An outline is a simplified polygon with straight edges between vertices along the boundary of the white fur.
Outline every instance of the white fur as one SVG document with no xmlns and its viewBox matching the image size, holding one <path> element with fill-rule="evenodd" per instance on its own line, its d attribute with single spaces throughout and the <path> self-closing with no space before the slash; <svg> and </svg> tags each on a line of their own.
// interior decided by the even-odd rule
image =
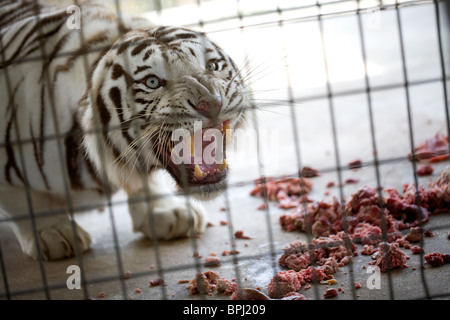
<svg viewBox="0 0 450 320">
<path fill-rule="evenodd" d="M 55 58 L 48 68 L 47 77 L 40 79 L 42 63 L 40 59 L 11 65 L 0 70 L 0 91 L 2 95 L 0 102 L 0 111 L 5 121 L 0 121 L 1 146 L 11 146 L 17 167 L 22 174 L 22 179 L 10 168 L 11 158 L 4 147 L 0 148 L 0 168 L 5 168 L 0 173 L 0 216 L 12 218 L 14 230 L 24 252 L 34 258 L 40 257 L 46 260 L 61 259 L 89 249 L 91 237 L 69 217 L 68 212 L 73 213 L 73 209 L 102 204 L 107 196 L 122 188 L 126 189 L 134 230 L 154 239 L 171 239 L 203 232 L 205 228 L 205 212 L 195 201 L 175 197 L 158 172 L 143 176 L 133 165 L 139 160 L 137 155 L 132 155 L 127 163 L 118 162 L 112 152 L 95 131 L 99 129 L 95 105 L 97 94 L 107 96 L 107 90 L 113 86 L 124 86 L 124 77 L 112 81 L 107 63 L 115 62 L 114 49 L 107 53 L 100 61 L 92 77 L 92 89 L 86 93 L 89 74 L 86 74 L 85 65 L 91 66 L 103 50 L 94 49 L 113 45 L 119 37 L 116 21 L 98 20 L 96 15 L 114 15 L 104 8 L 88 5 L 82 8 L 82 34 L 85 40 L 101 32 L 108 40 L 92 46 L 91 52 L 75 60 L 70 72 L 57 72 L 59 67 L 70 61 L 70 55 Z M 161 96 L 161 103 L 172 104 L 182 103 L 193 91 L 192 86 L 204 86 L 203 94 L 222 95 L 226 84 L 222 79 L 211 79 L 199 76 L 198 70 L 205 67 L 201 58 L 188 61 L 175 60 L 169 69 L 159 55 L 153 55 L 149 62 L 161 77 L 180 79 L 179 85 L 173 87 L 173 95 Z M 75 113 L 84 131 L 83 152 L 89 158 L 108 187 L 105 194 L 98 193 L 99 184 L 90 174 L 85 162 L 80 160 L 78 168 L 83 185 L 83 191 L 71 188 L 65 164 L 65 153 L 64 136 L 70 129 Z M 3 43 L 10 43 L 4 53 L 5 60 L 11 58 L 27 31 L 32 30 L 37 21 L 30 18 L 2 31 Z M 64 45 L 64 52 L 76 52 L 83 43 L 79 31 L 63 29 L 45 41 L 45 50 L 48 55 L 64 35 L 70 33 Z M 122 15 L 122 24 L 132 29 L 151 28 L 151 22 Z M 43 179 L 35 156 L 37 152 L 30 141 L 43 138 L 43 160 L 45 164 L 42 170 L 47 180 Z M 108 133 L 115 145 L 123 150 L 128 146 L 117 129 Z M 41 85 L 45 86 L 45 112 L 41 115 Z M 14 31 L 24 23 L 29 24 L 21 35 L 13 39 Z M 152 150 L 145 150 L 147 157 L 152 164 L 159 165 L 158 160 L 152 156 Z M 129 70 L 134 70 L 139 64 L 128 55 Z M 111 112 L 111 125 L 120 125 L 117 113 Z M 40 136 L 39 127 L 42 116 L 45 120 L 44 135 Z M 205 59 L 204 49 L 195 49 L 196 55 Z M 105 103 L 112 111 L 115 105 L 106 98 Z M 225 111 L 228 97 L 222 97 Z M 39 58 L 40 51 L 31 54 Z M 168 115 L 167 111 L 161 111 L 161 115 Z M 54 135 L 60 135 L 62 139 L 55 139 Z M 28 141 L 20 145 L 15 141 Z M 8 8 L 0 8 L 0 14 Z M 124 116 L 130 117 L 128 109 Z M 125 105 L 127 96 L 122 96 Z M 5 132 L 9 132 L 8 142 Z M 7 181 L 7 171 L 11 181 Z"/>
</svg>

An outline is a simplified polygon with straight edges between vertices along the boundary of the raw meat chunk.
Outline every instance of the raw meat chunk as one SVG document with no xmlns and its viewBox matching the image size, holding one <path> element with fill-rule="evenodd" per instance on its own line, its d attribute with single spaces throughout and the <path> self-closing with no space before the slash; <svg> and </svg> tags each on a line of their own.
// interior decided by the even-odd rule
<svg viewBox="0 0 450 320">
<path fill-rule="evenodd" d="M 444 254 L 436 252 L 435 253 L 431 253 L 424 256 L 426 257 L 424 257 L 428 264 L 429 264 L 434 267 L 440 267 L 447 263 L 450 263 L 450 254 Z"/>
<path fill-rule="evenodd" d="M 421 176 L 425 176 L 430 175 L 433 173 L 434 169 L 429 165 L 425 165 L 421 164 L 417 170 L 417 175 Z"/>
<path fill-rule="evenodd" d="M 325 297 L 323 298 L 332 298 L 337 296 L 338 294 L 337 290 L 333 288 L 330 288 L 326 290 L 323 296 Z"/>
<path fill-rule="evenodd" d="M 280 207 L 285 209 L 298 207 L 302 202 L 312 202 L 307 196 L 310 192 L 312 187 L 312 183 L 310 179 L 306 178 L 287 178 L 277 179 L 270 177 L 257 179 L 255 182 L 255 188 L 249 193 L 253 196 L 266 197 L 271 201 L 278 202 Z"/>
<path fill-rule="evenodd" d="M 187 287 L 190 295 L 194 295 L 199 293 L 203 293 L 211 295 L 217 284 L 220 277 L 219 273 L 214 271 L 209 270 L 203 273 L 197 273 L 195 277 L 192 279 Z"/>
<path fill-rule="evenodd" d="M 390 244 L 385 242 L 380 243 L 378 254 L 377 252 L 376 257 L 375 255 L 376 260 L 369 263 L 369 264 L 374 265 L 379 267 L 382 272 L 386 272 L 388 270 L 395 268 L 402 268 L 407 267 L 406 262 L 409 257 L 404 253 L 400 249 L 398 243 L 394 243 Z"/>
<path fill-rule="evenodd" d="M 278 299 L 292 292 L 298 291 L 301 287 L 301 281 L 296 271 L 290 270 L 285 271 L 281 271 L 276 274 L 271 280 L 268 286 L 268 292 L 270 297 L 274 299 Z"/>
<path fill-rule="evenodd" d="M 217 286 L 216 288 L 218 292 L 223 292 L 223 294 L 228 295 L 230 295 L 238 289 L 238 287 L 237 283 L 234 283 L 229 280 L 222 278 L 221 277 L 218 281 Z"/>
<path fill-rule="evenodd" d="M 430 162 L 434 162 L 441 161 L 448 159 L 449 154 L 449 150 L 448 137 L 437 132 L 434 137 L 427 140 L 421 145 L 414 149 L 415 159 L 418 160 L 428 159 Z M 409 155 L 409 159 L 413 160 L 413 156 L 412 151 Z"/>
</svg>

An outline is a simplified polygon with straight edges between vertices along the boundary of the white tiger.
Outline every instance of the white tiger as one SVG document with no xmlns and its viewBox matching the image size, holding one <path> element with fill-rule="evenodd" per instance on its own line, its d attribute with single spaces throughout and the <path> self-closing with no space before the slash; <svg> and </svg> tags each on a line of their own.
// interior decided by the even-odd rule
<svg viewBox="0 0 450 320">
<path fill-rule="evenodd" d="M 187 236 L 192 232 L 201 233 L 205 227 L 204 209 L 195 202 L 188 206 L 185 197 L 177 197 L 156 172 L 161 168 L 166 169 L 182 189 L 195 197 L 212 197 L 225 187 L 228 168 L 226 163 L 188 163 L 176 165 L 170 155 L 173 145 L 170 134 L 181 127 L 194 134 L 194 122 L 202 121 L 204 131 L 208 128 L 234 128 L 241 124 L 250 103 L 250 97 L 239 71 L 229 56 L 203 34 L 182 28 L 155 26 L 141 17 L 118 16 L 99 3 L 85 3 L 80 6 L 81 20 L 80 28 L 71 29 L 67 22 L 73 12 L 40 1 L 23 0 L 19 1 L 2 1 L 0 5 L 0 109 L 2 120 L 0 124 L 0 213 L 4 220 L 10 221 L 24 252 L 32 257 L 48 260 L 64 258 L 88 249 L 91 242 L 90 235 L 73 221 L 71 213 L 103 205 L 119 188 L 126 191 L 134 229 L 151 238 L 168 239 Z"/>
</svg>

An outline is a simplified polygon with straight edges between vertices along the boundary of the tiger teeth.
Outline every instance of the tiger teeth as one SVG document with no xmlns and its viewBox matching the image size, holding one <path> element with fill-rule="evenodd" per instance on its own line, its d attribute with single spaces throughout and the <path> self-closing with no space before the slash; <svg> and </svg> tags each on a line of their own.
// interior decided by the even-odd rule
<svg viewBox="0 0 450 320">
<path fill-rule="evenodd" d="M 231 141 L 231 128 L 229 124 L 228 123 L 223 125 L 223 130 L 225 134 L 226 143 L 230 143 Z"/>
<path fill-rule="evenodd" d="M 223 172 L 227 167 L 227 162 L 225 158 L 223 161 L 223 163 L 219 164 L 218 165 L 220 171 Z"/>
<path fill-rule="evenodd" d="M 200 167 L 196 164 L 195 166 L 194 175 L 197 179 L 199 179 L 203 177 L 203 172 Z"/>
</svg>

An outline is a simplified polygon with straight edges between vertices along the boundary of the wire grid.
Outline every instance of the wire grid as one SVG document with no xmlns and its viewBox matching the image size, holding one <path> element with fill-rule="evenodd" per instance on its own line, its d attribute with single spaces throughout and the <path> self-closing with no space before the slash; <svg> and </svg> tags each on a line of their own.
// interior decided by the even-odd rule
<svg viewBox="0 0 450 320">
<path fill-rule="evenodd" d="M 331 120 L 333 148 L 335 166 L 319 169 L 323 173 L 336 172 L 338 179 L 340 201 L 345 199 L 343 188 L 343 172 L 350 168 L 341 161 L 336 123 L 336 113 L 335 98 L 360 94 L 365 94 L 368 108 L 373 156 L 373 160 L 362 164 L 366 167 L 374 167 L 377 189 L 381 199 L 382 187 L 380 173 L 380 165 L 405 161 L 408 157 L 379 158 L 373 109 L 373 99 L 372 95 L 376 92 L 394 88 L 404 89 L 406 102 L 408 122 L 408 133 L 411 151 L 416 144 L 414 137 L 412 104 L 410 91 L 411 87 L 427 83 L 442 83 L 446 129 L 449 137 L 450 133 L 447 80 L 442 30 L 442 1 L 422 1 L 418 0 L 390 3 L 381 0 L 373 7 L 381 11 L 395 10 L 401 57 L 403 82 L 391 85 L 372 86 L 369 81 L 367 59 L 366 36 L 361 17 L 368 10 L 360 6 L 363 1 L 317 1 L 313 4 L 275 10 L 244 14 L 239 9 L 239 0 L 236 0 L 236 15 L 209 21 L 200 20 L 196 23 L 185 26 L 203 29 L 213 23 L 239 19 L 235 27 L 210 32 L 239 30 L 243 34 L 247 29 L 268 25 L 278 25 L 282 30 L 287 24 L 308 21 L 316 21 L 319 27 L 324 59 L 323 63 L 326 75 L 326 90 L 325 94 L 296 97 L 290 80 L 292 72 L 286 63 L 285 72 L 287 80 L 288 104 L 290 112 L 294 140 L 292 146 L 297 166 L 290 176 L 300 176 L 303 165 L 297 115 L 296 110 L 298 103 L 309 102 L 316 100 L 326 99 Z M 330 80 L 324 32 L 324 20 L 330 17 L 356 15 L 357 23 L 355 30 L 359 38 L 361 54 L 365 72 L 363 89 L 334 92 Z M 439 61 L 441 73 L 440 78 L 409 81 L 401 12 L 402 7 L 419 6 L 424 4 L 433 4 L 435 9 L 436 31 L 439 47 Z M 115 221 L 114 208 L 125 203 L 113 200 L 111 191 L 107 190 L 107 206 L 115 248 L 118 271 L 117 276 L 105 276 L 87 281 L 84 277 L 84 264 L 78 243 L 75 247 L 78 265 L 81 269 L 83 296 L 89 299 L 88 284 L 120 280 L 123 299 L 127 299 L 126 286 L 123 276 L 124 271 L 121 252 Z M 50 299 L 50 291 L 54 289 L 65 288 L 67 284 L 53 285 L 48 283 L 44 264 L 39 256 L 39 270 L 42 280 L 42 286 L 12 292 L 9 288 L 2 247 L 0 241 L 0 264 L 5 291 L 0 293 L 1 297 L 11 298 L 17 295 L 43 291 L 47 299 Z M 203 270 L 199 259 L 194 259 L 194 264 L 187 264 L 164 269 L 161 262 L 158 239 L 153 237 L 152 241 L 155 254 L 156 270 L 140 272 L 132 276 L 137 277 L 156 275 L 164 279 L 164 274 L 182 269 L 195 267 L 199 271 Z M 333 12 L 329 12 L 284 19 L 283 12 L 305 9 L 315 8 L 320 12 L 330 4 L 356 3 L 356 9 Z M 270 246 L 267 256 L 271 257 L 273 273 L 277 272 L 277 259 L 279 252 L 275 245 L 269 209 L 265 210 L 265 220 Z M 31 219 L 35 240 L 38 236 L 35 223 L 35 218 L 50 214 L 45 212 L 34 212 L 29 193 L 27 193 L 29 213 L 17 218 L 2 218 L 0 222 L 9 222 L 14 220 Z M 61 166 L 65 163 L 62 149 L 64 135 L 58 127 L 54 100 L 51 104 L 56 135 L 44 137 L 58 141 L 58 156 Z M 253 184 L 253 180 L 230 183 L 224 193 L 227 221 L 232 225 L 230 190 Z M 68 177 L 64 175 L 66 197 L 69 213 L 73 221 L 73 212 L 91 210 L 97 208 L 92 206 L 74 208 L 70 195 Z M 238 285 L 240 285 L 242 271 L 239 264 L 246 259 L 254 259 L 255 255 L 242 258 L 233 255 L 230 261 L 233 265 Z M 252 24 L 245 23 L 248 17 L 278 13 L 278 19 Z M 18 147 L 21 167 L 25 169 L 22 145 L 32 142 L 20 138 L 12 144 Z M 423 268 L 421 268 L 421 284 L 425 292 L 424 298 L 433 298 L 429 291 Z M 416 161 L 411 161 L 415 185 L 419 185 Z M 388 272 L 390 298 L 395 299 L 391 272 Z M 153 0 L 153 6 L 160 15 L 163 7 L 160 0 Z M 229 237 L 231 249 L 235 247 L 233 227 L 229 227 Z M 43 46 L 45 40 L 41 38 L 41 59 L 46 60 L 48 55 Z M 115 0 L 114 5 L 120 19 L 122 1 Z M 263 165 L 258 153 L 258 165 L 260 176 L 264 176 Z M 192 236 L 191 241 L 192 251 L 197 252 L 197 240 Z M 147 190 L 145 198 L 136 200 L 150 202 L 154 200 Z M 306 234 L 309 244 L 312 237 L 311 226 L 308 226 Z M 252 119 L 257 132 L 260 125 L 256 115 Z M 167 296 L 166 287 L 161 285 L 162 297 Z M 356 296 L 354 287 L 350 285 L 351 295 L 355 300 Z M 386 227 L 384 221 L 382 230 L 384 240 L 386 237 Z M 258 151 L 262 143 L 257 135 L 257 145 Z M 350 283 L 354 282 L 353 273 L 349 273 Z M 5 78 L 8 85 L 8 69 L 5 69 Z M 283 51 L 286 47 L 286 39 L 282 39 Z M 83 44 L 84 36 L 81 29 L 80 38 Z M 87 59 L 84 59 L 86 71 L 88 71 Z M 202 6 L 202 0 L 197 0 L 198 7 Z M 315 297 L 319 298 L 318 290 L 314 290 Z M 27 180 L 26 170 L 23 170 L 25 182 Z M 0 40 L 0 51 L 3 51 L 3 45 Z M 450 296 L 450 291 L 440 296 Z M 344 230 L 348 229 L 344 218 Z M 441 225 L 442 230 L 450 225 Z M 70 51 L 60 55 L 71 55 Z M 423 254 L 421 253 L 421 262 L 423 267 Z M 17 124 L 15 124 L 16 134 L 18 136 Z M 263 201 L 268 204 L 268 200 L 266 196 Z M 419 193 L 416 201 L 420 203 Z M 12 92 L 10 85 L 7 91 Z M 75 223 L 72 230 L 75 234 Z M 3 55 L 1 61 L 6 61 Z M 104 177 L 106 172 L 100 172 Z M 190 195 L 185 195 L 187 201 Z M 75 6 L 80 3 L 74 1 Z M 422 239 L 419 246 L 423 246 Z M 147 206 L 150 211 L 153 207 Z M 23 58 L 23 62 L 29 61 Z M 151 211 L 149 217 L 153 216 Z M 36 241 L 38 247 L 40 242 Z"/>
</svg>

